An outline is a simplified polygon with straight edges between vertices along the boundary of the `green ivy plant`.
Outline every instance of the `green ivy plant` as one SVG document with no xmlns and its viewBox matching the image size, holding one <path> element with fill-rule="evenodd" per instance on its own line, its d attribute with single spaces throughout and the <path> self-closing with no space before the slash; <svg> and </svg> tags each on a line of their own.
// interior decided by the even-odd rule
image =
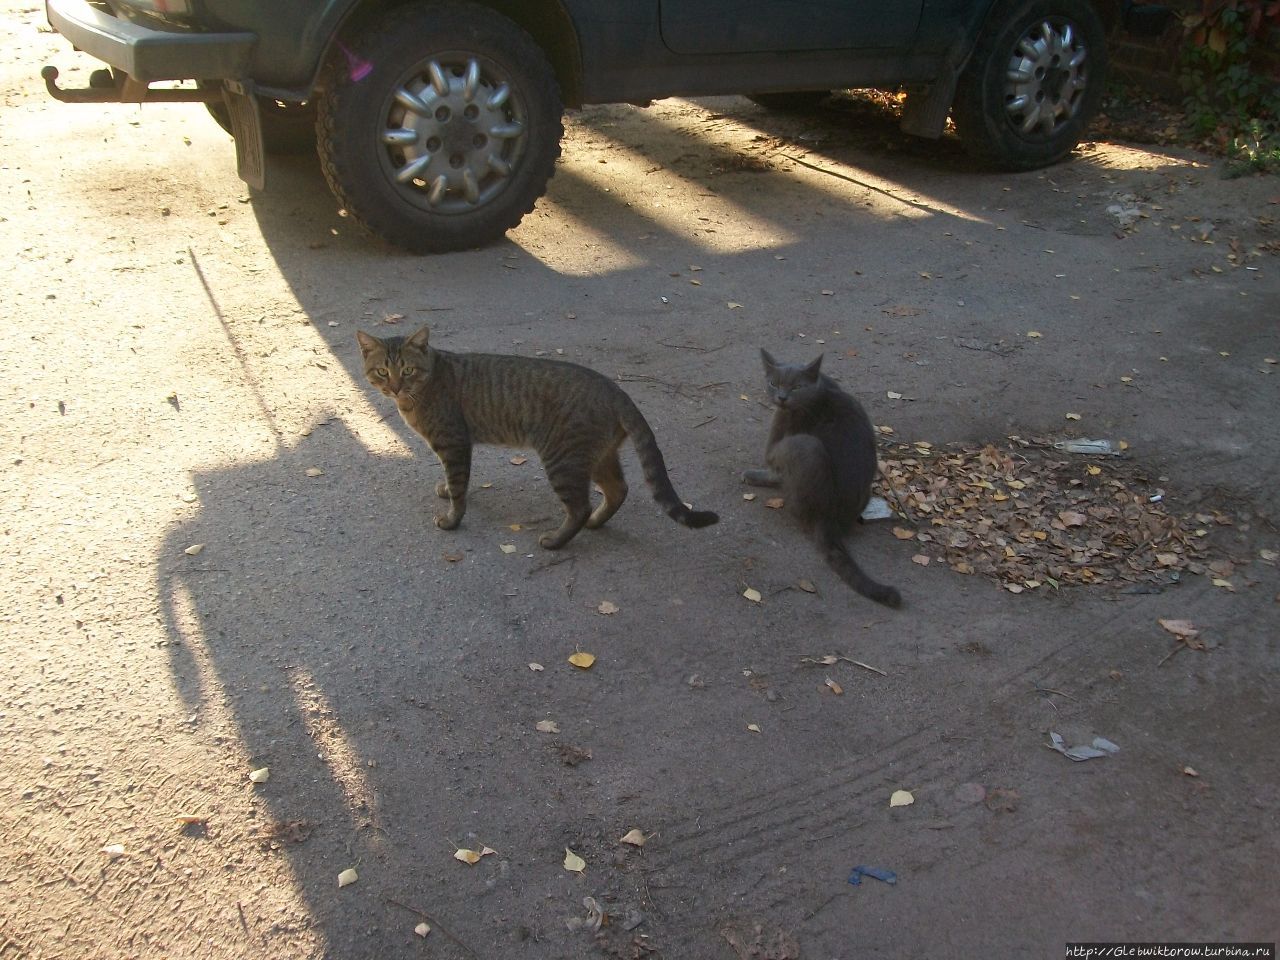
<svg viewBox="0 0 1280 960">
<path fill-rule="evenodd" d="M 1183 59 L 1181 82 L 1187 94 L 1187 115 L 1195 136 L 1210 139 L 1227 151 L 1229 172 L 1236 175 L 1254 170 L 1280 171 L 1280 75 L 1280 60 L 1266 58 L 1280 34 L 1280 0 L 1202 0 L 1200 10 L 1182 17 L 1188 40 Z"/>
</svg>

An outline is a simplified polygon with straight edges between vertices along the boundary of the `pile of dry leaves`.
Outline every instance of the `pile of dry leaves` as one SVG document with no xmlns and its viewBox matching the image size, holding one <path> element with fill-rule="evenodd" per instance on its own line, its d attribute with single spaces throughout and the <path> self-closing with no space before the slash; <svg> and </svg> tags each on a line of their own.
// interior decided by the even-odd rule
<svg viewBox="0 0 1280 960">
<path fill-rule="evenodd" d="M 1214 525 L 1230 525 L 1233 519 L 1216 511 L 1183 517 L 1171 514 L 1148 476 L 1125 456 L 1083 456 L 1063 452 L 1048 441 L 1010 437 L 1008 446 L 987 445 L 979 449 L 954 446 L 936 450 L 930 443 L 890 443 L 882 448 L 883 477 L 889 482 L 884 497 L 912 527 L 895 526 L 895 536 L 919 543 L 916 563 L 942 562 L 958 573 L 987 575 L 1012 592 L 1081 584 L 1167 582 L 1182 571 L 1212 575 L 1219 586 L 1230 588 L 1231 562 L 1208 560 L 1208 534 Z"/>
</svg>

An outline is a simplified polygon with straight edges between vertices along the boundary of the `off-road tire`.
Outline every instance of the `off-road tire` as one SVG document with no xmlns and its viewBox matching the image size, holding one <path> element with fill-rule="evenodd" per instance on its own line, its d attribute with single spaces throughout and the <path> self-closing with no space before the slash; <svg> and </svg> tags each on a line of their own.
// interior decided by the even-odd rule
<svg viewBox="0 0 1280 960">
<path fill-rule="evenodd" d="M 499 239 L 531 211 L 553 174 L 563 132 L 561 96 L 554 72 L 541 48 L 523 28 L 489 8 L 457 0 L 395 8 L 362 32 L 344 41 L 346 49 L 326 66 L 318 104 L 318 151 L 326 179 L 346 213 L 369 232 L 414 253 L 436 253 L 473 248 Z"/>
<path fill-rule="evenodd" d="M 959 79 L 951 114 L 966 151 L 984 164 L 1006 170 L 1029 170 L 1054 164 L 1073 151 L 1102 102 L 1107 66 L 1106 31 L 1097 13 L 1087 0 L 1001 0 L 992 10 L 971 57 Z"/>
</svg>

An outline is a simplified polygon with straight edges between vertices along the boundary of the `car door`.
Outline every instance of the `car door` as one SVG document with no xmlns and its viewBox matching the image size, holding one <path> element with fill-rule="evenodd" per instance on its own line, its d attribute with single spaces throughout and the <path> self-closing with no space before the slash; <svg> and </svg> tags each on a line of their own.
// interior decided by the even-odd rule
<svg viewBox="0 0 1280 960">
<path fill-rule="evenodd" d="M 683 55 L 906 47 L 915 35 L 923 0 L 660 0 L 660 23 L 664 43 L 672 51 Z"/>
</svg>

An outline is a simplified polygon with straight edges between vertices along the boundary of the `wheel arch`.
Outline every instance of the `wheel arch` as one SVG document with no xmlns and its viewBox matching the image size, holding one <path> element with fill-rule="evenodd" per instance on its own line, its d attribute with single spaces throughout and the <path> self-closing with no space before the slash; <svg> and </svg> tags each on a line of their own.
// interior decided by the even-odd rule
<svg viewBox="0 0 1280 960">
<path fill-rule="evenodd" d="M 501 14 L 521 26 L 541 47 L 555 72 L 563 102 L 568 106 L 580 106 L 583 69 L 578 29 L 565 6 L 558 0 L 467 0 Z M 429 6 L 432 0 L 332 0 L 313 31 L 318 38 L 312 78 L 307 97 L 315 93 L 326 64 L 335 58 L 345 56 L 343 40 L 360 32 L 366 25 L 399 7 Z"/>
</svg>

